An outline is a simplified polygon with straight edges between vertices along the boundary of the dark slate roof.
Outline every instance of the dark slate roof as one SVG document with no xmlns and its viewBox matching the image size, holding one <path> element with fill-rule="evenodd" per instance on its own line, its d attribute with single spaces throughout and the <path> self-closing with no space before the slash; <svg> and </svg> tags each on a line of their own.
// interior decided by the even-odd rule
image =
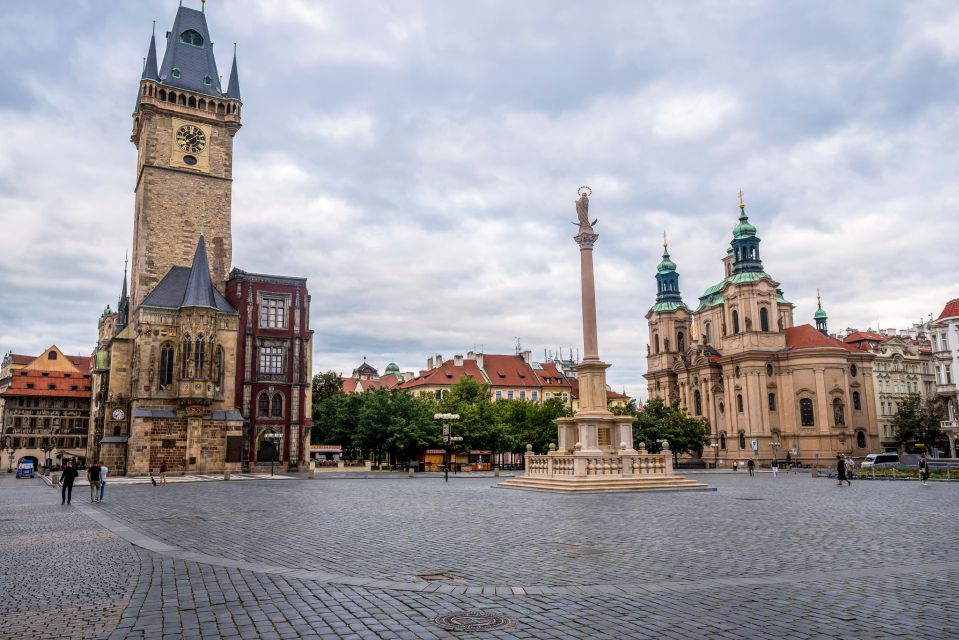
<svg viewBox="0 0 959 640">
<path fill-rule="evenodd" d="M 236 53 L 234 51 L 234 54 L 231 73 L 226 96 L 231 99 L 240 100 L 240 90 L 238 76 Z"/>
<path fill-rule="evenodd" d="M 146 297 L 141 306 L 177 309 L 184 307 L 202 307 L 213 308 L 221 312 L 237 314 L 236 310 L 213 285 L 210 276 L 204 237 L 201 235 L 194 258 L 193 264 L 190 268 L 179 266 L 172 267 L 168 273 Z"/>
<path fill-rule="evenodd" d="M 171 31 L 167 35 L 167 43 L 164 57 L 159 73 L 159 78 L 164 84 L 218 97 L 223 96 L 212 47 L 212 43 L 204 13 L 180 5 Z M 202 45 L 198 46 L 181 41 L 181 34 L 194 29 L 202 38 Z M 173 68 L 179 69 L 180 77 L 176 78 L 173 74 Z M 208 85 L 203 81 L 208 75 L 212 83 Z"/>
<path fill-rule="evenodd" d="M 148 53 L 141 78 L 144 79 L 157 81 L 159 80 L 157 60 L 155 35 L 151 35 L 151 38 Z"/>
<path fill-rule="evenodd" d="M 214 297 L 215 289 L 212 283 L 209 270 L 209 265 L 204 236 L 201 232 L 190 271 L 181 307 L 205 307 L 216 308 L 216 302 Z"/>
</svg>

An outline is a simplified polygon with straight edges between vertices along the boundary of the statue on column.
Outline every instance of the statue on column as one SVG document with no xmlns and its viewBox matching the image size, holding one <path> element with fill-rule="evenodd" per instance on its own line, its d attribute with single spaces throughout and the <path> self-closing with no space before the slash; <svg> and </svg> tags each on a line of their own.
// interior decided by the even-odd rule
<svg viewBox="0 0 959 640">
<path fill-rule="evenodd" d="M 589 221 L 588 213 L 589 203 L 588 196 L 591 195 L 591 189 L 587 186 L 583 186 L 578 191 L 580 197 L 576 204 L 578 222 L 572 224 L 578 224 L 580 234 L 586 233 L 589 234 L 594 234 L 593 225 L 597 224 L 598 220 Z"/>
</svg>

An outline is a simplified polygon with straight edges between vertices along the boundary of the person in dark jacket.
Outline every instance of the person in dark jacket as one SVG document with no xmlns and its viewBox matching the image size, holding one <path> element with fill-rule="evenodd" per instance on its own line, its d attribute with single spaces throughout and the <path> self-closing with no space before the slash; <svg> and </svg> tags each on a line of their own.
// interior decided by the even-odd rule
<svg viewBox="0 0 959 640">
<path fill-rule="evenodd" d="M 91 498 L 91 502 L 99 502 L 99 491 L 100 487 L 101 473 L 99 464 L 95 462 L 88 469 L 88 480 L 90 484 Z"/>
<path fill-rule="evenodd" d="M 841 455 L 837 455 L 837 471 L 838 485 L 842 486 L 843 482 L 847 480 L 846 465 L 845 461 Z"/>
<path fill-rule="evenodd" d="M 72 460 L 67 460 L 63 469 L 59 484 L 62 486 L 62 504 L 70 504 L 74 482 L 78 475 L 78 471 L 74 468 Z"/>
<path fill-rule="evenodd" d="M 751 457 L 747 462 L 747 464 L 748 472 L 750 476 L 754 476 L 755 474 L 755 463 L 754 461 Z"/>
</svg>

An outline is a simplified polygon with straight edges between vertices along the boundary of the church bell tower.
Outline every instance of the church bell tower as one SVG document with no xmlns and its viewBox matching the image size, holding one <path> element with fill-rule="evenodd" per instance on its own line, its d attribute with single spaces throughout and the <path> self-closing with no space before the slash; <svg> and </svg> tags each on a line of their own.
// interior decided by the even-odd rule
<svg viewBox="0 0 959 640">
<path fill-rule="evenodd" d="M 215 286 L 222 292 L 232 261 L 231 210 L 233 137 L 240 127 L 241 103 L 235 51 L 229 84 L 225 92 L 221 85 L 205 13 L 180 5 L 171 30 L 167 34 L 163 61 L 158 67 L 155 34 L 151 38 L 138 91 L 131 139 L 138 151 L 135 197 L 135 217 L 130 299 L 131 317 L 142 301 L 173 266 L 190 266 L 196 239 L 203 232 L 209 244 L 209 264 Z"/>
</svg>

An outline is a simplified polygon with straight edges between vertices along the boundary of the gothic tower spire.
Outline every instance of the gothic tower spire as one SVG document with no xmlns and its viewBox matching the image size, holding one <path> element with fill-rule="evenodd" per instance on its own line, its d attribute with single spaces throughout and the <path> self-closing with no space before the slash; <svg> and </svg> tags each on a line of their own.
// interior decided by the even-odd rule
<svg viewBox="0 0 959 640">
<path fill-rule="evenodd" d="M 125 254 L 123 282 L 121 293 L 118 301 L 116 327 L 117 334 L 126 327 L 129 322 L 129 299 L 127 287 L 127 273 L 128 259 Z"/>
</svg>

